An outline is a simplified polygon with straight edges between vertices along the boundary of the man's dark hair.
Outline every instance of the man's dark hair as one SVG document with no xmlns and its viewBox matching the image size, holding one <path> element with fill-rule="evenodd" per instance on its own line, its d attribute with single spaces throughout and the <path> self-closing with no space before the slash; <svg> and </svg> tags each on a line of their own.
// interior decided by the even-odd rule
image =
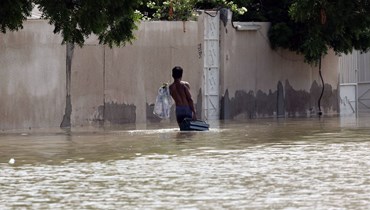
<svg viewBox="0 0 370 210">
<path fill-rule="evenodd" d="M 178 79 L 182 78 L 183 70 L 180 66 L 175 66 L 172 70 L 172 76 L 174 79 Z"/>
</svg>

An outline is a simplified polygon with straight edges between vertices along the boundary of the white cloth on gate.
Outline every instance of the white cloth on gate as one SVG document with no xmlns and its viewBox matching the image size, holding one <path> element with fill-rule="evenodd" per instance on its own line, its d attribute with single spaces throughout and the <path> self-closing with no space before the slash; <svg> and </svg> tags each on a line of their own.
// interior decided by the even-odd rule
<svg viewBox="0 0 370 210">
<path fill-rule="evenodd" d="M 158 93 L 154 107 L 153 114 L 161 118 L 165 118 L 166 119 L 170 118 L 170 113 L 171 107 L 173 104 L 173 100 L 170 94 L 169 88 L 167 84 L 165 84 L 158 89 Z"/>
</svg>

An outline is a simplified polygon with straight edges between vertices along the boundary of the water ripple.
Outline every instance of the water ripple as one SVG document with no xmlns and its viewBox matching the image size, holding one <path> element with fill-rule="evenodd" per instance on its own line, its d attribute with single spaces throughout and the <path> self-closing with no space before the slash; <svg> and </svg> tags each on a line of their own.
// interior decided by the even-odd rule
<svg viewBox="0 0 370 210">
<path fill-rule="evenodd" d="M 18 141 L 0 140 L 3 147 L 0 166 L 0 209 L 228 209 L 370 209 L 370 157 L 368 153 L 370 146 L 369 135 L 366 130 L 325 129 L 314 128 L 315 132 L 306 132 L 305 128 L 286 126 L 282 127 L 264 123 L 260 131 L 256 125 L 248 125 L 248 130 L 230 127 L 219 132 L 179 134 L 172 129 L 153 132 L 113 132 L 99 135 L 75 136 L 65 141 L 59 137 L 48 136 L 49 140 L 44 140 L 39 144 L 36 137 L 28 136 L 23 138 L 34 138 L 37 140 Z M 14 155 L 16 162 L 12 165 L 7 163 L 10 155 Z M 24 147 L 29 141 L 34 145 L 26 153 Z M 41 160 L 46 156 L 51 162 Z M 5 150 L 11 148 L 11 154 Z"/>
</svg>

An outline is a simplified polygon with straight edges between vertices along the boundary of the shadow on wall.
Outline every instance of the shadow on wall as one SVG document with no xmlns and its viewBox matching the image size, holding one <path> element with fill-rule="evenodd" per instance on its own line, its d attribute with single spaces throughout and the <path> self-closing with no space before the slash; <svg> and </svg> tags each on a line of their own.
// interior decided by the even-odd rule
<svg viewBox="0 0 370 210">
<path fill-rule="evenodd" d="M 233 98 L 229 98 L 229 92 L 227 89 L 221 100 L 220 119 L 247 119 L 273 117 L 290 117 L 309 116 L 317 113 L 317 106 L 322 87 L 315 81 L 311 84 L 310 92 L 303 90 L 295 90 L 290 84 L 288 80 L 285 80 L 285 88 L 280 80 L 277 85 L 277 90 L 273 92 L 270 89 L 268 93 L 258 90 L 255 95 L 253 91 L 246 92 L 242 90 L 236 91 Z M 99 116 L 104 116 L 102 120 L 108 122 L 115 124 L 136 123 L 136 106 L 132 105 L 112 103 L 107 103 L 99 108 Z M 321 101 L 322 109 L 326 114 L 330 111 L 335 112 L 339 112 L 338 95 L 338 91 L 332 88 L 330 84 L 325 84 L 325 91 Z M 146 111 L 147 121 L 151 123 L 159 123 L 162 119 L 153 114 L 154 104 L 146 104 Z M 197 97 L 197 103 L 195 104 L 198 120 L 202 115 L 201 111 L 202 101 L 202 92 L 200 88 Z M 172 106 L 170 119 L 171 123 L 176 121 L 175 110 L 175 106 Z"/>
<path fill-rule="evenodd" d="M 235 91 L 235 97 L 230 99 L 228 90 L 226 90 L 224 95 L 221 99 L 220 119 L 233 119 L 238 118 L 247 119 L 269 117 L 286 117 L 284 116 L 292 117 L 305 116 L 317 113 L 318 109 L 318 101 L 322 88 L 316 81 L 313 82 L 310 89 L 310 93 L 304 90 L 295 90 L 290 84 L 288 80 L 285 81 L 285 90 L 280 80 L 277 85 L 277 90 L 273 92 L 270 89 L 267 94 L 260 90 L 257 91 L 255 95 L 253 91 L 246 92 L 242 90 Z M 338 91 L 332 89 L 331 85 L 325 83 L 325 90 L 321 102 L 321 107 L 324 112 L 338 112 L 339 108 L 338 101 Z"/>
<path fill-rule="evenodd" d="M 103 112 L 104 119 L 103 120 L 114 124 L 135 123 L 136 121 L 136 106 L 132 105 L 121 104 L 115 103 L 104 103 L 106 104 L 102 107 L 98 107 L 99 112 Z"/>
</svg>

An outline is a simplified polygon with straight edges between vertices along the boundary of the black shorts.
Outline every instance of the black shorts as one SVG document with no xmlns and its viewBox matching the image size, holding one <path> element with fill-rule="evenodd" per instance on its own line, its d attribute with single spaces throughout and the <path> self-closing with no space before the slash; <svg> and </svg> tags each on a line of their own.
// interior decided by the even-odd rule
<svg viewBox="0 0 370 210">
<path fill-rule="evenodd" d="M 191 107 L 185 106 L 176 106 L 176 117 L 177 121 L 179 124 L 182 123 L 185 118 L 192 118 L 192 112 L 190 108 Z"/>
</svg>

